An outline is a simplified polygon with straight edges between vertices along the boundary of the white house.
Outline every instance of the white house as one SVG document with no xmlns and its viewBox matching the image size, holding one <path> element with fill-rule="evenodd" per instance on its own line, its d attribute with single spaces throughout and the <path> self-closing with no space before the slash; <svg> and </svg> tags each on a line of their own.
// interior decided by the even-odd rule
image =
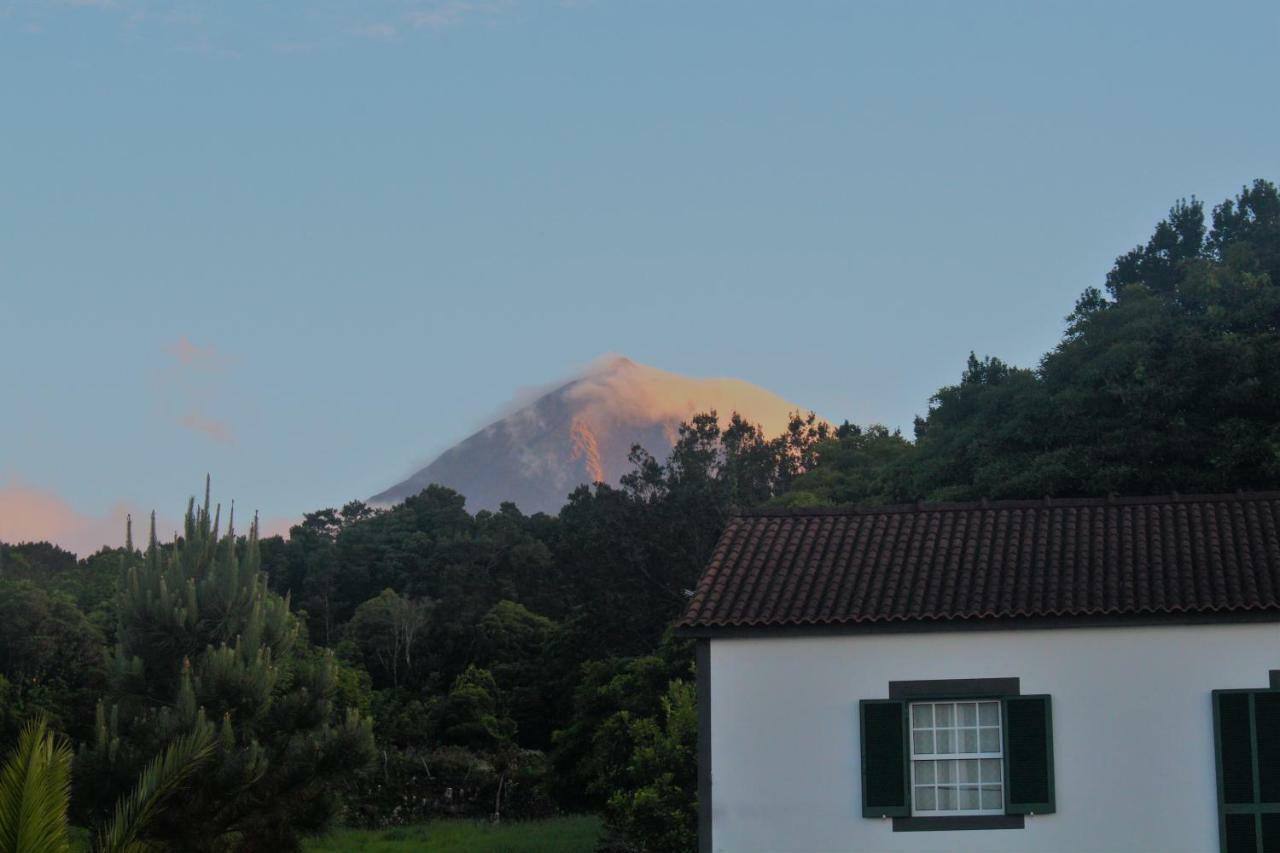
<svg viewBox="0 0 1280 853">
<path fill-rule="evenodd" d="M 917 505 L 871 509 L 767 510 L 731 519 L 679 625 L 679 633 L 697 639 L 700 724 L 699 751 L 700 851 L 749 851 L 1022 851 L 1064 853 L 1280 852 L 1280 671 L 1280 493 Z"/>
</svg>

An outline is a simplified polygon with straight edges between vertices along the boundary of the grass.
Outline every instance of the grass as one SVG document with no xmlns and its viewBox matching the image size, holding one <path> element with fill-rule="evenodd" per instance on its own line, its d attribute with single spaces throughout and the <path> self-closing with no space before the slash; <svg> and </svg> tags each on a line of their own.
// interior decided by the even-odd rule
<svg viewBox="0 0 1280 853">
<path fill-rule="evenodd" d="M 494 826 L 488 823 L 459 820 L 438 821 L 429 824 L 381 830 L 341 830 L 327 837 L 306 843 L 305 850 L 309 853 L 333 853 L 351 851 L 358 853 L 473 853 L 592 853 L 601 833 L 601 821 L 595 816 L 576 816 L 539 821 L 510 823 Z"/>
</svg>

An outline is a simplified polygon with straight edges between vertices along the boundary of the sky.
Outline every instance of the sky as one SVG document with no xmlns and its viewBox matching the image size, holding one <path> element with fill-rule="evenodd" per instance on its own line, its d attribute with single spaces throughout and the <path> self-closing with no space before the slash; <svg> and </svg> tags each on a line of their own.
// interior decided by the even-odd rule
<svg viewBox="0 0 1280 853">
<path fill-rule="evenodd" d="M 836 420 L 909 427 L 938 387 L 956 381 L 970 350 L 1030 366 L 1058 340 L 1071 305 L 1182 196 L 1217 203 L 1256 177 L 1280 180 L 1280 6 L 1272 2 L 843 3 L 472 0 L 332 0 L 238 3 L 139 0 L 0 0 L 0 541 L 43 533 L 80 548 L 120 529 L 123 514 L 157 509 L 171 519 L 211 472 L 215 496 L 281 530 L 306 511 L 377 493 L 484 423 L 512 399 L 613 352 L 682 375 L 740 377 Z"/>
</svg>

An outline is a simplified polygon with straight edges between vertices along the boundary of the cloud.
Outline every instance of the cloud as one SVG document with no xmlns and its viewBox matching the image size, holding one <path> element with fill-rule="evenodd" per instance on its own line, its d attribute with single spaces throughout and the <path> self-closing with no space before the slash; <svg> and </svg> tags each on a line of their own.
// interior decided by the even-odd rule
<svg viewBox="0 0 1280 853">
<path fill-rule="evenodd" d="M 196 411 L 192 411 L 180 418 L 178 422 L 182 426 L 193 431 L 207 436 L 217 442 L 229 445 L 234 445 L 235 441 L 234 433 L 230 425 L 216 419 L 204 415 Z"/>
<path fill-rule="evenodd" d="M 409 13 L 408 20 L 413 27 L 434 30 L 443 30 L 460 24 L 468 18 L 479 16 L 492 16 L 505 10 L 510 4 L 503 2 L 481 2 L 477 0 L 441 0 L 430 3 Z"/>
<path fill-rule="evenodd" d="M 396 27 L 387 23 L 380 22 L 358 25 L 351 28 L 350 33 L 356 36 L 372 39 L 386 41 L 394 40 L 398 35 Z"/>
<path fill-rule="evenodd" d="M 224 369 L 228 361 L 215 347 L 198 345 L 184 335 L 177 340 L 165 346 L 165 352 L 175 360 L 180 366 L 201 369 L 218 371 Z"/>
<path fill-rule="evenodd" d="M 303 518 L 294 516 L 273 516 L 259 519 L 259 538 L 263 539 L 278 535 L 287 540 L 291 528 L 301 523 Z"/>
<path fill-rule="evenodd" d="M 579 415 L 595 426 L 618 422 L 659 424 L 681 421 L 696 413 L 716 410 L 723 422 L 734 412 L 741 414 L 745 419 L 762 427 L 766 435 L 773 436 L 785 432 L 792 413 L 805 410 L 768 391 L 741 380 L 726 378 L 701 378 L 687 377 L 635 363 L 617 354 L 602 357 L 591 364 L 568 389 L 568 397 L 577 403 Z"/>
<path fill-rule="evenodd" d="M 12 477 L 0 482 L 0 541 L 8 544 L 48 541 L 83 558 L 105 547 L 121 547 L 125 541 L 127 519 L 132 516 L 134 547 L 145 548 L 147 540 L 150 511 L 119 499 L 102 515 L 81 513 L 55 493 Z M 300 522 L 302 518 L 291 516 L 273 516 L 259 520 L 260 538 L 278 535 L 287 539 L 290 528 Z M 162 541 L 169 541 L 181 530 L 182 522 L 159 515 L 156 521 L 157 536 Z M 237 515 L 236 531 L 240 535 L 247 533 L 249 521 Z M 223 533 L 226 525 L 228 505 L 222 507 Z"/>
<path fill-rule="evenodd" d="M 124 545 L 127 516 L 133 511 L 135 522 L 143 516 L 123 502 L 117 502 L 105 515 L 95 516 L 79 513 L 55 493 L 14 480 L 0 485 L 0 540 L 9 543 L 49 541 L 82 557 L 95 552 L 105 545 L 115 547 Z M 145 526 L 140 533 L 135 529 L 135 540 L 146 535 Z"/>
<path fill-rule="evenodd" d="M 226 376 L 233 360 L 212 345 L 201 345 L 184 336 L 164 347 L 166 362 L 160 374 L 159 391 L 166 416 L 183 428 L 230 447 L 235 443 L 235 430 L 227 419 L 209 413 L 218 408 L 225 395 Z"/>
</svg>

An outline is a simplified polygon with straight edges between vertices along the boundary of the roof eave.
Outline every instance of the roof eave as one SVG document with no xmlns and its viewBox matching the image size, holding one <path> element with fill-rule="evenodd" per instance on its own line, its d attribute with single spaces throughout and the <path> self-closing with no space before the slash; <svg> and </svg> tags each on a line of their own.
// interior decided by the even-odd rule
<svg viewBox="0 0 1280 853">
<path fill-rule="evenodd" d="M 825 636 L 1007 630 L 1048 630 L 1055 629 L 1243 624 L 1280 622 L 1280 608 L 1198 612 L 980 618 L 954 619 L 853 621 L 840 623 L 705 625 L 679 625 L 674 630 L 675 637 L 685 639 L 714 639 Z"/>
</svg>

